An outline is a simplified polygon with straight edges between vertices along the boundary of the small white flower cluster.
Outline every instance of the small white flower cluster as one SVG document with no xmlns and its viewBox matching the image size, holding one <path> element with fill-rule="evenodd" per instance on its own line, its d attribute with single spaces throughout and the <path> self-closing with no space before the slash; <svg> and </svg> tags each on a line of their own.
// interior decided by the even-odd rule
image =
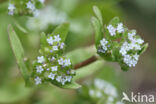
<svg viewBox="0 0 156 104">
<path fill-rule="evenodd" d="M 52 48 L 50 51 L 50 52 L 57 51 L 58 51 L 60 46 L 60 49 L 63 49 L 65 44 L 63 43 L 64 42 L 60 43 L 61 39 L 59 33 L 58 35 L 53 37 L 51 36 L 48 38 L 47 39 L 48 44 L 53 47 Z"/>
<path fill-rule="evenodd" d="M 139 59 L 140 53 L 141 53 L 144 41 L 137 35 L 135 30 L 130 30 L 123 25 L 123 23 L 119 22 L 114 24 L 110 24 L 104 29 L 108 30 L 108 35 L 106 31 L 106 33 L 105 38 L 101 39 L 99 43 L 100 43 L 97 50 L 101 53 L 105 53 L 103 54 L 99 54 L 101 55 L 106 59 L 118 62 L 120 63 L 122 69 L 126 69 L 131 67 L 135 67 Z"/>
<path fill-rule="evenodd" d="M 64 12 L 60 11 L 55 8 L 51 6 L 46 6 L 44 9 L 40 10 L 39 16 L 35 18 L 29 18 L 27 22 L 27 26 L 30 30 L 34 30 L 39 29 L 44 30 L 48 28 L 49 24 L 56 25 L 63 23 L 66 21 L 67 21 L 67 14 Z"/>
<path fill-rule="evenodd" d="M 71 63 L 70 59 L 62 57 L 60 57 L 56 54 L 58 53 L 52 53 L 57 50 L 59 52 L 62 50 L 59 50 L 64 48 L 64 44 L 65 43 L 61 42 L 61 39 L 59 33 L 58 35 L 52 36 L 51 35 L 44 41 L 47 41 L 49 49 L 51 49 L 50 47 L 52 47 L 52 50 L 50 52 L 50 54 L 42 56 L 38 56 L 37 59 L 36 63 L 35 64 L 35 70 L 34 70 L 36 74 L 35 77 L 35 82 L 37 85 L 42 83 L 42 80 L 46 79 L 56 82 L 60 83 L 61 85 L 65 85 L 65 83 L 70 82 L 71 82 L 72 79 L 75 74 L 74 70 L 71 70 L 72 66 L 71 68 Z M 46 73 L 46 78 L 45 76 Z"/>
<path fill-rule="evenodd" d="M 38 77 L 36 77 L 35 80 L 35 84 L 37 85 L 42 83 L 42 79 Z"/>
<path fill-rule="evenodd" d="M 104 93 L 108 95 L 113 97 L 117 97 L 118 95 L 116 89 L 113 85 L 108 82 L 104 80 L 99 79 L 95 79 L 94 82 L 94 86 L 100 90 L 103 90 Z"/>
<path fill-rule="evenodd" d="M 32 0 L 30 1 L 29 1 L 25 4 L 23 4 L 27 6 L 26 7 L 26 8 L 30 9 L 35 17 L 38 16 L 39 16 L 39 10 L 37 9 L 36 8 L 34 3 L 36 2 Z M 11 4 L 11 2 L 8 7 L 9 12 L 8 13 L 9 15 L 13 15 L 14 14 L 14 10 L 17 9 L 19 9 L 15 7 L 16 3 L 15 4 Z M 43 4 L 45 1 L 46 0 L 38 0 L 39 2 Z M 25 6 L 22 6 L 24 7 L 25 7 Z"/>
<path fill-rule="evenodd" d="M 42 72 L 46 71 L 50 73 L 48 76 L 48 78 L 52 79 L 50 80 L 55 80 L 63 85 L 67 82 L 71 82 L 72 78 L 72 75 L 76 73 L 73 73 L 73 71 L 69 69 L 70 70 L 66 70 L 66 73 L 65 73 L 61 75 L 60 73 L 64 73 L 60 71 L 65 71 L 65 69 L 63 68 L 68 67 L 71 65 L 70 59 L 64 59 L 62 58 L 58 59 L 58 66 L 53 66 L 49 67 L 51 66 L 46 66 L 45 63 L 46 63 L 44 58 L 43 56 L 40 56 L 36 59 L 39 59 L 36 61 L 42 65 L 40 65 L 36 66 L 36 73 L 41 74 L 42 74 Z M 36 84 L 41 84 L 41 78 L 37 76 L 35 79 Z M 53 61 L 51 60 L 53 63 L 54 59 L 53 58 Z M 56 60 L 55 61 L 56 63 Z"/>
<path fill-rule="evenodd" d="M 98 49 L 98 53 L 99 52 L 105 53 L 108 49 L 109 45 L 108 46 L 108 42 L 104 37 L 101 41 L 100 39 L 100 49 Z"/>
<path fill-rule="evenodd" d="M 111 25 L 111 24 L 107 26 L 107 28 L 111 36 L 115 36 L 116 35 L 116 31 L 119 33 L 123 33 L 125 31 L 122 23 L 119 23 L 116 28 Z M 107 53 L 105 52 L 109 50 L 107 49 L 111 46 L 110 45 L 107 39 L 106 38 L 102 38 L 104 39 L 100 40 L 100 45 L 98 51 L 98 52 L 105 53 Z"/>
<path fill-rule="evenodd" d="M 9 4 L 8 8 L 9 12 L 8 13 L 9 15 L 13 15 L 14 13 L 14 11 L 16 8 L 14 4 Z"/>
<path fill-rule="evenodd" d="M 133 67 L 132 66 L 134 67 L 137 63 L 139 58 L 139 55 L 137 53 L 138 50 L 141 50 L 141 46 L 144 42 L 141 38 L 137 38 L 136 36 L 136 32 L 131 32 L 129 33 L 128 34 L 128 41 L 125 41 L 122 45 L 120 49 L 120 52 L 123 57 L 123 59 L 124 63 L 126 63 L 129 67 Z M 132 51 L 130 50 L 137 51 L 134 53 L 133 51 L 133 54 L 128 51 Z M 131 42 L 128 42 L 129 41 Z"/>
<path fill-rule="evenodd" d="M 39 16 L 39 10 L 37 9 L 36 8 L 34 4 L 30 1 L 29 2 L 28 1 L 26 5 L 28 9 L 30 9 L 35 17 Z M 42 0 L 38 0 L 40 1 Z"/>
<path fill-rule="evenodd" d="M 43 4 L 45 1 L 46 0 L 39 0 L 39 2 Z"/>
<path fill-rule="evenodd" d="M 89 91 L 89 95 L 90 97 L 94 97 L 99 99 L 104 97 L 107 98 L 105 103 L 108 104 L 124 104 L 122 102 L 118 101 L 117 102 L 118 94 L 116 88 L 111 84 L 108 82 L 104 80 L 100 79 L 95 79 L 94 82 L 94 87 L 90 88 Z"/>
<path fill-rule="evenodd" d="M 63 60 L 63 58 L 60 58 L 58 61 L 59 65 L 66 66 L 67 66 L 71 65 L 70 59 L 67 59 Z"/>
<path fill-rule="evenodd" d="M 115 36 L 116 35 L 116 31 L 119 33 L 123 33 L 125 31 L 123 25 L 123 23 L 119 23 L 116 28 L 110 24 L 110 25 L 107 26 L 107 28 L 111 36 Z"/>
</svg>

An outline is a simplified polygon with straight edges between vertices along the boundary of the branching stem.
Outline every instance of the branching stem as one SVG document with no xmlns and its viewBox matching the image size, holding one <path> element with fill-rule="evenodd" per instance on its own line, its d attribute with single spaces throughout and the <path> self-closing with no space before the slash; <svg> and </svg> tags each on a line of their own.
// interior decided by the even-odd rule
<svg viewBox="0 0 156 104">
<path fill-rule="evenodd" d="M 97 56 L 93 56 L 88 59 L 82 62 L 75 65 L 74 64 L 74 69 L 77 70 L 77 69 L 92 63 L 96 61 L 97 60 Z"/>
</svg>

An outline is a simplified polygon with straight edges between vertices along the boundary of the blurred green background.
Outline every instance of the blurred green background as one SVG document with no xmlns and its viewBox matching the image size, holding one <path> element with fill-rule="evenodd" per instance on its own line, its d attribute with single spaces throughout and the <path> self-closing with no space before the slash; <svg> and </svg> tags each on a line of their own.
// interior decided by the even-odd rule
<svg viewBox="0 0 156 104">
<path fill-rule="evenodd" d="M 131 29 L 136 29 L 138 33 L 145 41 L 149 43 L 149 47 L 145 53 L 141 56 L 139 62 L 135 68 L 131 68 L 128 72 L 124 72 L 120 69 L 119 65 L 115 63 L 105 62 L 102 68 L 100 68 L 99 72 L 78 82 L 84 85 L 83 80 L 88 81 L 93 79 L 97 77 L 108 81 L 117 87 L 117 88 L 121 97 L 123 91 L 128 93 L 133 92 L 141 92 L 145 94 L 151 93 L 156 95 L 156 53 L 156 40 L 155 42 L 156 36 L 156 0 L 46 0 L 45 6 L 41 11 L 40 16 L 36 18 L 23 16 L 8 16 L 7 12 L 8 4 L 8 0 L 0 0 L 0 104 L 73 104 L 77 103 L 80 104 L 81 99 L 78 94 L 77 90 L 67 90 L 58 88 L 54 86 L 44 85 L 39 87 L 31 88 L 26 88 L 24 85 L 24 81 L 16 64 L 15 58 L 12 52 L 8 38 L 7 29 L 9 24 L 13 24 L 18 35 L 26 52 L 26 56 L 32 60 L 36 57 L 38 53 L 39 45 L 40 34 L 43 30 L 47 33 L 51 33 L 54 28 L 59 24 L 66 22 L 70 22 L 70 31 L 67 37 L 66 43 L 67 45 L 66 53 L 70 56 L 73 62 L 77 62 L 82 61 L 88 58 L 95 53 L 94 48 L 90 48 L 94 43 L 94 34 L 92 26 L 90 20 L 93 15 L 92 6 L 94 5 L 98 6 L 101 10 L 103 16 L 104 24 L 106 24 L 115 16 L 119 16 L 125 25 Z M 19 27 L 25 28 L 27 32 L 22 31 Z M 74 51 L 74 55 L 70 55 L 67 53 L 72 53 Z M 77 54 L 75 49 L 80 49 Z M 88 50 L 85 50 L 86 46 Z"/>
</svg>

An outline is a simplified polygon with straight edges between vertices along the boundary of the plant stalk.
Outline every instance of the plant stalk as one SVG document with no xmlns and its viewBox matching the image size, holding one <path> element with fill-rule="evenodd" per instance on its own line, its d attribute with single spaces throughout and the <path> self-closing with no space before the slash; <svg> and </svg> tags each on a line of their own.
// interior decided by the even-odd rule
<svg viewBox="0 0 156 104">
<path fill-rule="evenodd" d="M 93 56 L 88 59 L 82 62 L 75 65 L 74 66 L 75 71 L 76 70 L 80 68 L 90 64 L 94 62 L 98 59 L 97 56 Z"/>
</svg>

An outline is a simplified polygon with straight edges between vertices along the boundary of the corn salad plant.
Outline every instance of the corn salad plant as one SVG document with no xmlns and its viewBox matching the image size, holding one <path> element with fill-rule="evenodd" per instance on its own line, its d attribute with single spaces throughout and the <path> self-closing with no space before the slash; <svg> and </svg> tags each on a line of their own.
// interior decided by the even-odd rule
<svg viewBox="0 0 156 104">
<path fill-rule="evenodd" d="M 122 23 L 118 17 L 114 17 L 108 24 L 104 24 L 101 12 L 98 7 L 94 6 L 93 9 L 95 16 L 91 17 L 91 22 L 95 31 L 95 42 L 96 54 L 95 54 L 86 60 L 82 61 L 77 64 L 73 64 L 72 60 L 69 56 L 64 50 L 69 46 L 65 44 L 70 26 L 69 23 L 63 23 L 55 28 L 51 33 L 47 34 L 42 32 L 40 36 L 40 49 L 38 50 L 38 54 L 36 58 L 32 63 L 28 61 L 25 57 L 24 50 L 18 37 L 11 24 L 8 27 L 8 31 L 10 43 L 18 65 L 27 86 L 39 86 L 45 84 L 51 84 L 61 88 L 76 89 L 80 88 L 78 92 L 80 96 L 86 96 L 86 93 L 93 102 L 98 102 L 98 104 L 104 102 L 108 104 L 123 104 L 119 99 L 117 89 L 110 83 L 104 80 L 98 78 L 81 87 L 82 86 L 76 82 L 80 79 L 86 77 L 96 72 L 96 66 L 103 67 L 99 65 L 105 61 L 115 62 L 119 63 L 120 66 L 123 71 L 127 71 L 131 68 L 136 66 L 136 65 L 139 60 L 140 55 L 145 51 L 148 46 L 141 37 L 137 34 L 136 30 L 130 30 Z M 44 0 L 10 0 L 8 8 L 8 14 L 13 16 L 14 15 L 22 15 L 37 16 L 39 7 L 40 8 L 43 6 Z M 83 92 L 88 91 L 85 93 Z"/>
</svg>

